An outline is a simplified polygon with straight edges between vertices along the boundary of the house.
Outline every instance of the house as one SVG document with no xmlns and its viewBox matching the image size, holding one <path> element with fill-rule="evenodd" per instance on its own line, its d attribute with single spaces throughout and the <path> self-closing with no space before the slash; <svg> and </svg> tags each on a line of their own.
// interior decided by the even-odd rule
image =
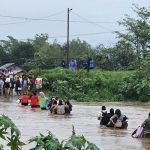
<svg viewBox="0 0 150 150">
<path fill-rule="evenodd" d="M 4 68 L 6 70 L 4 71 L 6 76 L 9 75 L 9 71 L 12 71 L 14 73 L 14 77 L 16 75 L 21 76 L 27 72 L 25 70 L 14 63 L 8 63 L 4 65 L 0 67 L 0 68 Z"/>
</svg>

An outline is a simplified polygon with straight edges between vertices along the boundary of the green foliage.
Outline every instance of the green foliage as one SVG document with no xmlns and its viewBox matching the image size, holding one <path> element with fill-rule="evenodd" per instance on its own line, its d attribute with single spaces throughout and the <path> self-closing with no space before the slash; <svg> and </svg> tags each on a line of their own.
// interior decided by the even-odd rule
<svg viewBox="0 0 150 150">
<path fill-rule="evenodd" d="M 52 95 L 57 95 L 61 98 L 66 99 L 73 99 L 77 101 L 113 101 L 128 100 L 132 100 L 149 101 L 150 99 L 150 78 L 149 80 L 150 72 L 150 64 L 147 60 L 147 62 L 144 62 L 139 65 L 139 70 L 137 71 L 119 71 L 115 72 L 111 71 L 105 71 L 95 70 L 95 69 L 90 71 L 89 75 L 86 74 L 88 73 L 84 70 L 78 70 L 77 72 L 73 72 L 67 69 L 59 68 L 57 68 L 49 70 L 37 70 L 31 71 L 33 72 L 40 75 L 45 79 L 44 86 L 45 90 L 49 92 Z"/>
<path fill-rule="evenodd" d="M 10 36 L 8 36 L 8 41 L 3 40 L 2 42 L 1 40 L 1 48 L 3 57 L 2 60 L 3 62 L 1 63 L 12 62 L 13 62 L 20 65 L 21 66 L 26 62 L 30 60 L 32 57 L 33 59 L 34 53 L 34 48 L 33 46 L 29 41 L 25 42 L 19 41 Z"/>
<path fill-rule="evenodd" d="M 42 149 L 47 150 L 63 150 L 63 149 L 62 145 L 56 137 L 50 132 L 49 131 L 47 136 L 45 136 L 42 134 L 39 135 L 41 136 L 37 136 L 29 140 L 29 143 L 36 142 L 36 146 L 33 148 L 29 150 L 44 150 Z"/>
<path fill-rule="evenodd" d="M 68 81 L 64 80 L 65 81 L 60 80 L 56 80 L 56 82 L 55 80 L 51 86 L 53 90 L 53 91 L 57 93 L 57 95 L 61 96 L 62 94 L 65 98 L 65 95 L 68 95 L 69 85 L 68 86 Z"/>
<path fill-rule="evenodd" d="M 96 49 L 96 55 L 95 57 L 96 65 L 99 69 L 100 68 L 107 70 L 123 70 L 131 68 L 131 64 L 136 60 L 136 57 L 133 49 L 132 48 L 131 44 L 128 43 L 123 40 L 121 40 L 117 42 L 114 47 L 107 48 L 102 45 L 97 46 Z"/>
<path fill-rule="evenodd" d="M 131 45 L 131 49 L 135 50 L 137 52 L 135 53 L 138 60 L 142 59 L 142 60 L 146 58 L 148 53 L 150 40 L 150 35 L 149 37 L 150 31 L 150 25 L 149 21 L 150 15 L 150 10 L 148 6 L 148 8 L 144 7 L 140 7 L 137 5 L 133 4 L 133 6 L 132 10 L 136 13 L 137 17 L 138 18 L 133 18 L 128 15 L 126 15 L 126 16 L 123 20 L 118 23 L 127 29 L 125 30 L 128 32 L 124 33 L 116 32 L 118 36 L 118 37 L 122 42 L 122 40 Z"/>
<path fill-rule="evenodd" d="M 11 119 L 4 115 L 3 115 L 1 116 L 0 117 L 0 138 L 6 141 L 7 141 L 7 147 L 8 145 L 11 149 L 12 150 L 21 150 L 21 149 L 24 144 L 20 139 L 20 132 L 18 128 L 16 126 L 11 120 Z M 3 145 L 2 146 L 1 144 L 0 149 L 3 150 Z"/>
<path fill-rule="evenodd" d="M 37 136 L 29 140 L 29 143 L 35 142 L 36 144 L 37 145 L 33 148 L 29 150 L 100 150 L 96 145 L 92 143 L 87 140 L 86 139 L 82 134 L 82 136 L 72 135 L 64 144 L 64 141 L 63 141 L 60 143 L 58 139 L 50 132 L 49 131 L 47 136 L 45 136 L 42 134 L 39 135 L 41 136 Z"/>
<path fill-rule="evenodd" d="M 119 89 L 120 89 L 120 93 L 124 96 L 125 99 L 131 99 L 145 101 L 149 101 L 150 99 L 150 77 L 149 79 L 150 71 L 150 62 L 143 62 L 143 64 L 139 67 L 141 68 L 132 74 L 124 78 L 123 82 Z"/>
<path fill-rule="evenodd" d="M 43 78 L 44 79 L 43 88 L 52 95 L 57 95 L 61 98 L 66 99 L 73 99 L 79 101 L 107 101 L 121 100 L 121 96 L 119 92 L 120 85 L 123 79 L 123 77 L 127 76 L 130 72 L 115 72 L 109 71 L 91 70 L 89 74 L 87 76 L 87 72 L 84 70 L 78 70 L 75 72 L 73 72 L 67 69 L 59 68 L 54 68 L 56 69 L 46 70 L 32 70 L 33 73 Z"/>
<path fill-rule="evenodd" d="M 84 136 L 82 136 L 72 135 L 68 141 L 66 143 L 64 147 L 68 149 L 69 150 L 100 150 L 96 145 L 86 140 Z"/>
</svg>

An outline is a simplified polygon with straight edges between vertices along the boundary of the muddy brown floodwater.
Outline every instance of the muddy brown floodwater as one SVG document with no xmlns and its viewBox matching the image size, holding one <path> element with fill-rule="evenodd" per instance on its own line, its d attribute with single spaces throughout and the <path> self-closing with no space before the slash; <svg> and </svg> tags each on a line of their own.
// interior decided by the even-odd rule
<svg viewBox="0 0 150 150">
<path fill-rule="evenodd" d="M 0 114 L 4 114 L 10 117 L 15 124 L 20 129 L 21 133 L 22 140 L 26 142 L 26 141 L 40 133 L 46 134 L 48 130 L 52 132 L 59 140 L 67 139 L 71 136 L 72 132 L 72 125 L 74 125 L 76 134 L 80 135 L 84 135 L 88 140 L 94 143 L 102 150 L 150 150 L 150 139 L 136 139 L 131 137 L 131 133 L 139 126 L 148 115 L 148 113 L 150 110 L 150 103 L 130 103 L 132 102 L 124 103 L 123 102 L 115 103 L 73 103 L 73 110 L 71 116 L 51 116 L 48 111 L 43 111 L 38 108 L 34 108 L 34 109 L 29 106 L 22 106 L 16 103 L 16 97 L 11 98 L 7 99 L 0 96 Z M 99 123 L 97 119 L 97 115 L 100 110 L 102 105 L 106 106 L 108 111 L 111 107 L 115 109 L 117 108 L 121 109 L 122 113 L 129 117 L 128 124 L 128 129 L 124 130 L 105 128 L 100 128 Z M 34 145 L 28 145 L 23 147 L 23 150 L 27 150 Z"/>
</svg>

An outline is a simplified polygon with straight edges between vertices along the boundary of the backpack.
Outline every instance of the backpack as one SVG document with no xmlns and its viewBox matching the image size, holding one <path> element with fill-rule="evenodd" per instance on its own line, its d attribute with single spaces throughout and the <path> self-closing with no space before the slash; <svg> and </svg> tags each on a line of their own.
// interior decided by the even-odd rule
<svg viewBox="0 0 150 150">
<path fill-rule="evenodd" d="M 101 125 L 107 125 L 109 121 L 109 118 L 107 112 L 102 112 L 102 118 L 100 124 Z"/>
</svg>

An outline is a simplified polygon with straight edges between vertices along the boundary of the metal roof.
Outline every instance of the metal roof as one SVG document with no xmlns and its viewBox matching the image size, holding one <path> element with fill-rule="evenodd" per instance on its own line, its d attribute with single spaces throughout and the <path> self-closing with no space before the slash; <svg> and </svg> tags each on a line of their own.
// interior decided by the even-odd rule
<svg viewBox="0 0 150 150">
<path fill-rule="evenodd" d="M 15 65 L 15 63 L 8 63 L 0 67 L 3 67 L 7 69 L 9 67 Z"/>
</svg>

